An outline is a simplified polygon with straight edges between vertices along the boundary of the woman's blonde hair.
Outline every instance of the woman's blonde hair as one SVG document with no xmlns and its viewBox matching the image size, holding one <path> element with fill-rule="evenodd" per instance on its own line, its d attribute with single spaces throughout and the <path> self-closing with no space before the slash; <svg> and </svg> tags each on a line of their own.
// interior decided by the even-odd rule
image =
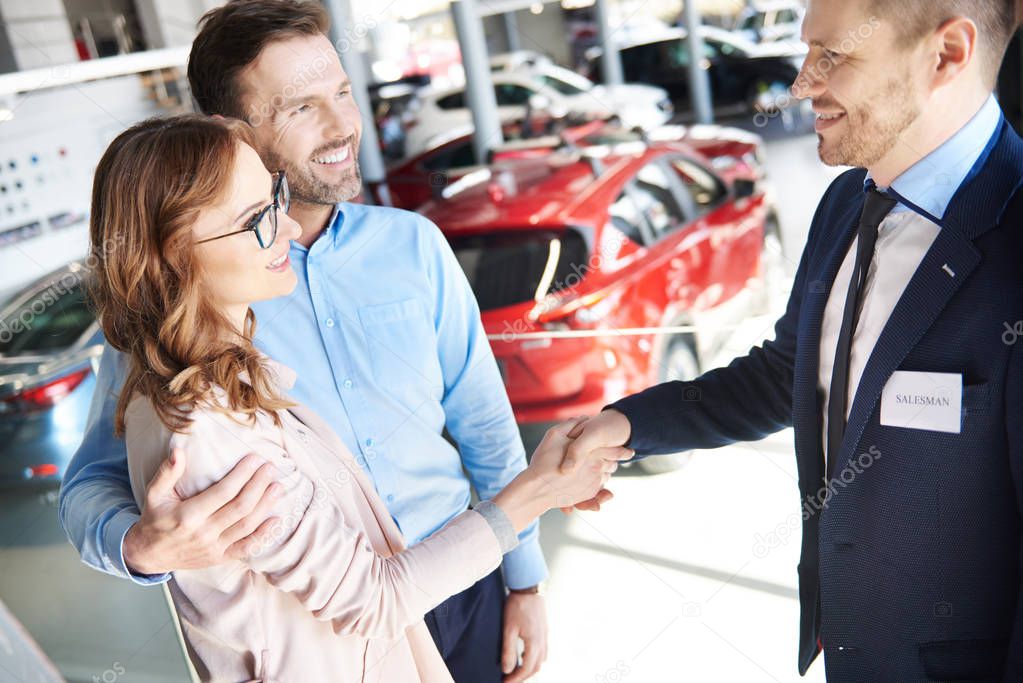
<svg viewBox="0 0 1023 683">
<path fill-rule="evenodd" d="M 255 146 L 252 130 L 245 122 L 192 115 L 150 119 L 130 127 L 112 142 L 98 164 L 93 187 L 90 226 L 92 258 L 91 298 L 108 343 L 129 357 L 129 371 L 119 399 L 115 420 L 115 435 L 123 436 L 125 409 L 136 393 L 150 399 L 161 421 L 172 431 L 183 431 L 191 421 L 187 412 L 200 403 L 220 411 L 253 419 L 258 411 L 266 411 L 277 421 L 276 410 L 293 405 L 278 395 L 273 379 L 252 342 L 256 321 L 250 309 L 241 335 L 231 335 L 232 327 L 205 291 L 201 269 L 195 258 L 193 227 L 200 212 L 224 198 L 232 178 L 239 143 Z M 216 387 L 223 390 L 226 406 L 211 396 Z"/>
</svg>

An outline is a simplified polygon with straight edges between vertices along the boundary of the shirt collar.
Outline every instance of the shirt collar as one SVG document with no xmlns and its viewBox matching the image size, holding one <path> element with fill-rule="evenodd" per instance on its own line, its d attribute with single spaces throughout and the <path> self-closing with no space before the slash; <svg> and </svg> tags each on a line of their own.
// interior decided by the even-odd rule
<svg viewBox="0 0 1023 683">
<path fill-rule="evenodd" d="M 926 217 L 942 219 L 953 197 L 974 169 L 985 161 L 1002 119 L 1002 113 L 995 96 L 991 94 L 979 111 L 958 131 L 940 146 L 897 177 L 889 188 L 900 202 L 891 213 L 915 210 Z M 868 172 L 864 181 L 864 190 L 876 185 Z"/>
<path fill-rule="evenodd" d="M 337 246 L 339 239 L 338 235 L 343 221 L 343 209 L 344 203 L 339 203 L 334 206 L 333 211 L 326 225 L 325 232 L 329 234 L 332 241 L 332 246 Z M 302 245 L 297 241 L 291 241 L 291 248 L 303 253 L 309 252 L 311 250 Z"/>
</svg>

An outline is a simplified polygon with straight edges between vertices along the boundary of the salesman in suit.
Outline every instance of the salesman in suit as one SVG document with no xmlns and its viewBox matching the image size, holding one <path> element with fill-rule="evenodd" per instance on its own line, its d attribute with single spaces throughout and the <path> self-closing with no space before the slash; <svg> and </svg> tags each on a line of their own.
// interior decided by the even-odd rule
<svg viewBox="0 0 1023 683">
<path fill-rule="evenodd" d="M 799 586 L 801 614 L 798 668 L 804 674 L 822 649 L 831 683 L 946 681 L 1023 681 L 1023 606 L 1020 602 L 1023 492 L 1023 341 L 1015 332 L 1023 311 L 1023 143 L 1004 119 L 991 90 L 1015 24 L 1013 0 L 810 0 L 802 35 L 811 48 L 794 90 L 814 102 L 820 157 L 826 164 L 855 166 L 830 185 L 814 217 L 786 312 L 776 326 L 775 339 L 692 382 L 669 382 L 624 399 L 587 422 L 566 455 L 564 467 L 573 467 L 582 452 L 628 443 L 641 457 L 752 440 L 794 425 L 803 525 Z"/>
</svg>

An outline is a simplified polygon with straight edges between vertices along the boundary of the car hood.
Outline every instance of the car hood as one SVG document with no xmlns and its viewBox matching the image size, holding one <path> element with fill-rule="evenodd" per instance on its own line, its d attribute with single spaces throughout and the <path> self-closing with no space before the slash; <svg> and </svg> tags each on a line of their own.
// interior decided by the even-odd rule
<svg viewBox="0 0 1023 683">
<path fill-rule="evenodd" d="M 572 108 L 579 111 L 607 110 L 620 111 L 625 108 L 638 107 L 647 107 L 656 108 L 661 101 L 667 99 L 667 92 L 658 87 L 635 84 L 625 84 L 613 86 L 598 85 L 588 92 L 564 98 Z"/>
</svg>

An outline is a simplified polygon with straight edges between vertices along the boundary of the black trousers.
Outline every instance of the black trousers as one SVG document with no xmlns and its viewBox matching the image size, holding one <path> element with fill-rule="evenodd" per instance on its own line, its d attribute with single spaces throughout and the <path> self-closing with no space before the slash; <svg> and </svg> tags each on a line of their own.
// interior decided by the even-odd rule
<svg viewBox="0 0 1023 683">
<path fill-rule="evenodd" d="M 455 595 L 439 605 L 425 616 L 427 626 L 456 683 L 501 683 L 503 676 L 500 666 L 505 595 L 505 586 L 500 567 L 492 573 L 461 593 Z"/>
</svg>

